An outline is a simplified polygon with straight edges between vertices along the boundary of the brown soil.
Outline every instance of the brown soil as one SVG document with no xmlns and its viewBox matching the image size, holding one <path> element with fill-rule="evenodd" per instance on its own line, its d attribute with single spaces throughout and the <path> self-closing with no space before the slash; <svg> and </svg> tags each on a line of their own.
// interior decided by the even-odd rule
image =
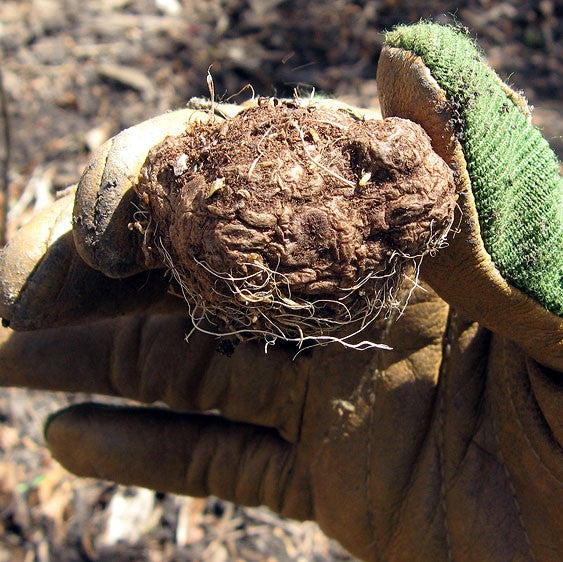
<svg viewBox="0 0 563 562">
<path fill-rule="evenodd" d="M 404 119 L 359 120 L 347 111 L 280 101 L 273 98 L 224 122 L 194 124 L 183 137 L 171 137 L 153 149 L 145 165 L 137 190 L 150 215 L 145 251 L 149 264 L 171 267 L 196 315 L 216 314 L 220 332 L 245 332 L 245 336 L 262 334 L 289 340 L 321 336 L 356 322 L 369 322 L 382 308 L 394 303 L 395 290 L 409 262 L 439 245 L 451 221 L 455 200 L 453 176 L 447 165 L 431 148 L 430 140 L 421 127 Z"/>
</svg>

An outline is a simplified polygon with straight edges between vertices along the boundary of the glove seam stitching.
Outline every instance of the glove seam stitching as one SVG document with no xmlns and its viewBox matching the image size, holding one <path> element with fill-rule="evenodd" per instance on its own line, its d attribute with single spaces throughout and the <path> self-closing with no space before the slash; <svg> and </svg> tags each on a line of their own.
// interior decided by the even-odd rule
<svg viewBox="0 0 563 562">
<path fill-rule="evenodd" d="M 504 457 L 499 438 L 499 433 L 496 421 L 495 416 L 491 415 L 494 437 L 498 453 L 498 457 L 503 469 L 516 512 L 517 517 L 521 527 L 531 560 L 536 561 L 537 559 L 534 552 L 531 541 L 524 523 L 521 507 L 517 495 L 512 476 Z M 507 360 L 506 345 L 502 341 L 502 354 L 503 358 L 502 365 L 502 369 L 505 380 L 508 375 L 506 369 Z M 514 404 L 510 388 L 507 393 L 512 409 L 514 409 Z M 514 412 L 514 416 L 517 420 L 518 425 L 522 429 L 519 422 L 517 412 Z"/>
<path fill-rule="evenodd" d="M 439 460 L 440 488 L 440 504 L 443 517 L 447 558 L 448 561 L 454 561 L 450 532 L 448 522 L 448 515 L 446 483 L 445 442 L 446 404 L 445 398 L 446 391 L 444 387 L 447 385 L 447 374 L 449 370 L 455 324 L 455 314 L 451 309 L 448 313 L 447 323 L 443 341 L 442 356 L 442 360 L 439 372 L 439 399 L 437 420 L 438 422 L 438 437 L 437 441 Z"/>
<path fill-rule="evenodd" d="M 98 243 L 100 235 L 103 230 L 100 226 L 101 218 L 99 208 L 104 192 L 108 190 L 103 188 L 106 181 L 106 172 L 108 163 L 114 144 L 114 139 L 110 139 L 111 145 L 105 156 L 105 158 L 98 188 L 96 192 L 96 198 L 92 214 L 93 230 L 94 239 L 92 243 L 92 252 L 96 265 L 99 265 L 100 261 L 98 255 L 98 251 L 99 247 Z"/>
<path fill-rule="evenodd" d="M 544 463 L 528 435 L 518 413 L 518 409 L 516 406 L 514 399 L 513 385 L 507 385 L 508 395 L 515 419 L 518 426 L 534 457 L 542 468 L 547 472 L 548 476 L 552 477 L 559 485 L 563 485 L 563 483 L 559 477 Z M 503 364 L 506 365 L 506 344 L 503 348 L 503 353 L 505 360 Z M 505 381 L 508 376 L 505 369 Z M 541 409 L 538 405 L 538 409 L 542 414 Z"/>
<path fill-rule="evenodd" d="M 377 534 L 376 518 L 373 508 L 375 501 L 372 494 L 371 481 L 373 473 L 372 468 L 372 447 L 375 428 L 375 406 L 377 399 L 377 389 L 378 383 L 384 371 L 381 367 L 383 350 L 379 349 L 376 354 L 375 363 L 372 380 L 370 385 L 371 389 L 368 396 L 369 410 L 369 430 L 367 435 L 365 480 L 367 505 L 366 503 L 367 519 L 370 530 L 370 534 L 373 538 L 371 545 L 375 550 L 376 560 L 382 560 L 382 552 Z M 385 322 L 381 335 L 381 341 L 385 342 L 388 336 L 392 326 L 397 320 L 397 313 L 392 313 Z"/>
</svg>

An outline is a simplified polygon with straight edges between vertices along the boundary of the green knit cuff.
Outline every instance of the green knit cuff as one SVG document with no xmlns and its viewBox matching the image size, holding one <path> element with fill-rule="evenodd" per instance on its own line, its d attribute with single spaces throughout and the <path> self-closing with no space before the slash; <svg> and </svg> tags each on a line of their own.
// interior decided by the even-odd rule
<svg viewBox="0 0 563 562">
<path fill-rule="evenodd" d="M 563 315 L 563 185 L 556 156 L 538 130 L 531 125 L 518 97 L 507 92 L 492 69 L 486 64 L 474 42 L 462 32 L 451 27 L 428 23 L 422 23 L 410 26 L 401 26 L 386 35 L 387 45 L 412 51 L 422 59 L 437 82 L 445 92 L 453 108 L 454 126 L 464 153 L 477 209 L 483 242 L 494 263 L 505 279 L 557 315 Z"/>
</svg>

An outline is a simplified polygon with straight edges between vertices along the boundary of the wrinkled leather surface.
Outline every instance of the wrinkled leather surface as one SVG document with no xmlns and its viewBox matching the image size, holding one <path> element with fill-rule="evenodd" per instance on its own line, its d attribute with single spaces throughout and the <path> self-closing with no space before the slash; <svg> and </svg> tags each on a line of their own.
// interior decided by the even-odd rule
<svg viewBox="0 0 563 562">
<path fill-rule="evenodd" d="M 160 301 L 167 288 L 167 282 L 162 275 L 150 275 L 145 272 L 123 279 L 112 279 L 89 267 L 77 253 L 73 239 L 71 212 L 73 207 L 75 190 L 71 192 L 38 215 L 27 225 L 2 249 L 0 263 L 0 316 L 15 330 L 30 330 L 98 320 L 109 315 L 117 316 L 149 307 Z"/>
<path fill-rule="evenodd" d="M 402 319 L 384 323 L 369 335 L 393 345 L 396 350 L 359 353 L 332 346 L 292 360 L 292 352 L 271 348 L 266 356 L 258 345 L 239 345 L 230 359 L 216 352 L 216 340 L 196 334 L 188 345 L 183 339 L 190 326 L 182 315 L 141 316 L 83 326 L 30 333 L 1 332 L 6 341 L 0 350 L 2 384 L 113 394 L 150 402 L 161 399 L 178 411 L 188 411 L 192 414 L 138 411 L 120 412 L 87 406 L 58 415 L 47 430 L 54 456 L 75 473 L 194 495 L 215 494 L 247 505 L 265 504 L 289 517 L 318 520 L 324 530 L 355 554 L 368 560 L 558 560 L 562 547 L 563 462 L 561 447 L 561 389 L 552 373 L 526 357 L 516 345 L 456 315 L 431 292 L 418 291 Z M 210 419 L 194 413 L 216 410 L 223 417 Z"/>
</svg>

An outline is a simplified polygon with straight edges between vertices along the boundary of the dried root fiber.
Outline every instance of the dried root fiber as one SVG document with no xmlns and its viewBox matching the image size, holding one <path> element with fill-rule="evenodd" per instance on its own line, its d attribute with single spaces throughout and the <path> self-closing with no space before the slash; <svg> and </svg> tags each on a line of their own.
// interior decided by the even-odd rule
<svg viewBox="0 0 563 562">
<path fill-rule="evenodd" d="M 440 247 L 451 223 L 456 198 L 451 170 L 432 149 L 429 138 L 419 126 L 405 119 L 362 120 L 345 111 L 271 100 L 225 121 L 194 125 L 181 137 L 168 138 L 150 152 L 136 188 L 148 218 L 144 247 L 147 264 L 167 266 L 189 304 L 196 327 L 206 318 L 218 334 L 238 334 L 241 339 L 264 338 L 268 341 L 343 341 L 369 324 L 381 311 L 399 306 L 395 295 L 406 274 L 427 253 Z"/>
</svg>

